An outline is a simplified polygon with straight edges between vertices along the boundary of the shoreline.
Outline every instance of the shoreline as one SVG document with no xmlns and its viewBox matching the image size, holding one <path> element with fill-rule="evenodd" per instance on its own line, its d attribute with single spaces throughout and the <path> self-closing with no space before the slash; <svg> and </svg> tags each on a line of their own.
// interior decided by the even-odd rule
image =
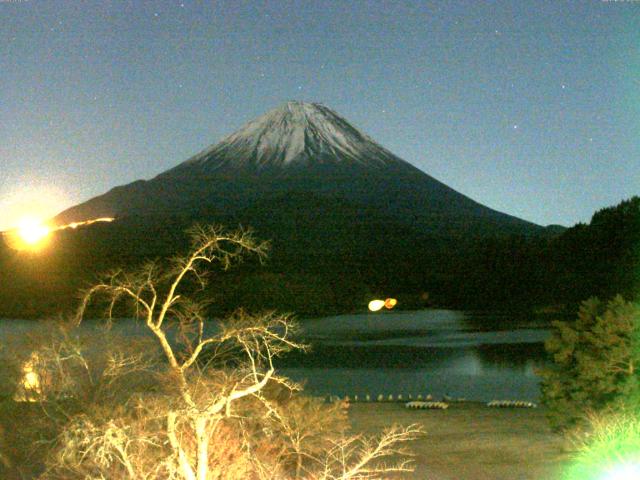
<svg viewBox="0 0 640 480">
<path fill-rule="evenodd" d="M 546 420 L 544 408 L 490 408 L 479 402 L 452 402 L 447 410 L 416 410 L 405 408 L 404 403 L 394 402 L 359 402 L 349 404 L 348 413 L 352 433 L 374 435 L 393 424 L 407 425 L 417 423 L 423 426 L 426 435 L 407 445 L 414 455 L 415 472 L 397 478 L 431 480 L 559 480 L 568 455 L 562 451 L 564 443 L 562 436 L 551 431 Z"/>
<path fill-rule="evenodd" d="M 517 308 L 512 306 L 498 305 L 491 307 L 481 308 L 461 305 L 459 306 L 432 305 L 413 308 L 395 308 L 389 312 L 398 313 L 409 313 L 427 310 L 444 310 L 460 312 L 473 317 L 492 316 L 524 316 L 551 317 L 567 315 L 566 307 L 560 308 L 553 306 L 530 306 Z M 34 311 L 18 314 L 12 309 L 4 311 L 0 309 L 0 321 L 13 320 L 26 320 L 30 321 L 51 320 L 73 314 L 75 309 L 59 311 Z M 341 316 L 371 314 L 366 308 L 341 311 L 329 310 L 325 313 L 309 316 L 290 311 L 298 321 L 313 321 L 331 317 L 337 317 Z M 378 312 L 378 315 L 383 315 L 388 312 Z M 231 312 L 225 312 L 224 316 Z"/>
</svg>

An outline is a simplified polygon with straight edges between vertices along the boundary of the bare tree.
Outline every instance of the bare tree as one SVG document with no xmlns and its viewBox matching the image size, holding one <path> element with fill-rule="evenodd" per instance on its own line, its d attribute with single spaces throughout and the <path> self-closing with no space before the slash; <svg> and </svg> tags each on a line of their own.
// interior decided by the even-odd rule
<svg viewBox="0 0 640 480">
<path fill-rule="evenodd" d="M 424 432 L 417 423 L 406 427 L 393 426 L 384 431 L 378 438 L 369 438 L 359 435 L 341 438 L 334 442 L 332 447 L 324 458 L 324 462 L 317 474 L 313 474 L 309 477 L 320 480 L 342 480 L 388 478 L 392 475 L 406 473 L 414 470 L 410 459 L 411 453 L 403 446 L 408 442 L 414 440 Z M 390 465 L 383 461 L 393 457 L 398 457 L 402 459 Z"/>
<path fill-rule="evenodd" d="M 409 463 L 405 460 L 390 466 L 380 463 L 380 459 L 407 453 L 396 447 L 421 433 L 416 426 L 386 432 L 377 440 L 346 436 L 343 422 L 338 426 L 331 420 L 340 417 L 337 410 L 295 395 L 301 387 L 276 373 L 273 359 L 290 350 L 306 348 L 295 337 L 297 326 L 290 316 L 271 313 L 252 315 L 240 310 L 223 321 L 211 321 L 207 315 L 207 302 L 189 295 L 194 286 L 203 290 L 211 266 L 216 264 L 226 270 L 248 253 L 264 260 L 268 245 L 255 239 L 249 230 L 230 232 L 217 227 L 198 226 L 191 231 L 193 242 L 189 255 L 174 258 L 167 266 L 152 262 L 133 272 L 117 271 L 111 273 L 84 293 L 74 322 L 80 326 L 90 304 L 99 298 L 106 300 L 106 315 L 110 323 L 121 302 L 125 302 L 157 341 L 165 361 L 166 369 L 137 368 L 136 374 L 154 376 L 162 387 L 152 392 L 132 391 L 122 405 L 113 406 L 109 415 L 77 415 L 64 428 L 45 476 L 49 478 L 108 478 L 206 480 L 229 478 L 290 478 L 347 479 L 378 478 L 386 473 L 408 471 Z M 115 371 L 132 372 L 143 359 L 114 355 L 111 361 Z M 82 356 L 77 348 L 72 356 L 80 366 Z"/>
</svg>

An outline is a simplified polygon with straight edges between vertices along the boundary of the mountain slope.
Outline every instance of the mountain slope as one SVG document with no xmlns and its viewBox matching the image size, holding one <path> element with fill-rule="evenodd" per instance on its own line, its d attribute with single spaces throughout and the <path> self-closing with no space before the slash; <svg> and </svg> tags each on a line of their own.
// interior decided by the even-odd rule
<svg viewBox="0 0 640 480">
<path fill-rule="evenodd" d="M 55 219 L 59 224 L 104 216 L 153 215 L 199 215 L 207 219 L 223 215 L 240 215 L 244 212 L 255 210 L 256 203 L 263 205 L 288 192 L 311 193 L 351 204 L 353 208 L 373 216 L 390 217 L 423 231 L 446 234 L 461 231 L 476 233 L 537 233 L 541 227 L 486 207 L 459 193 L 399 158 L 372 140 L 324 105 L 290 102 L 248 123 L 241 129 L 175 167 L 148 181 L 141 180 L 119 187 L 59 214 Z"/>
</svg>

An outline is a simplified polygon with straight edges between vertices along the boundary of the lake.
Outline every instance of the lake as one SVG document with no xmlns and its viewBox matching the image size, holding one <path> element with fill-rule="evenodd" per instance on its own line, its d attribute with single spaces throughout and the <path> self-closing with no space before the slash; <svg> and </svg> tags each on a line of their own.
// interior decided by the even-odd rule
<svg viewBox="0 0 640 480">
<path fill-rule="evenodd" d="M 516 399 L 535 401 L 539 399 L 539 380 L 534 370 L 545 363 L 543 343 L 550 333 L 548 320 L 539 318 L 512 318 L 508 316 L 491 314 L 472 314 L 447 310 L 422 310 L 424 311 L 369 313 L 305 320 L 301 321 L 305 337 L 312 347 L 312 351 L 305 355 L 291 355 L 280 363 L 282 373 L 298 381 L 306 381 L 306 390 L 321 395 L 377 396 L 430 394 L 439 399 L 446 394 L 471 400 Z"/>
<path fill-rule="evenodd" d="M 291 354 L 277 362 L 280 372 L 297 381 L 305 382 L 307 391 L 316 395 L 362 396 L 369 394 L 373 399 L 379 395 L 433 395 L 437 400 L 446 394 L 471 400 L 512 399 L 535 401 L 539 399 L 539 380 L 534 370 L 544 364 L 543 341 L 549 336 L 548 321 L 533 317 L 516 318 L 494 314 L 476 314 L 447 310 L 424 310 L 408 312 L 400 311 L 356 314 L 301 320 L 303 337 L 311 346 L 311 352 Z M 6 338 L 7 334 L 25 333 L 37 326 L 36 322 L 17 320 L 1 320 L 0 325 L 0 338 Z M 131 321 L 116 322 L 116 328 L 128 334 L 136 334 L 145 331 Z"/>
</svg>

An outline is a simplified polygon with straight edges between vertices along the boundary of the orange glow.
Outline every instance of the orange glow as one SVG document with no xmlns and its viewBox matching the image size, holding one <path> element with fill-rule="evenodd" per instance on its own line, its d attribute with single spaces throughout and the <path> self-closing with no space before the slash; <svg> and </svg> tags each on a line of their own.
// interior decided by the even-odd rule
<svg viewBox="0 0 640 480">
<path fill-rule="evenodd" d="M 14 400 L 21 402 L 35 402 L 42 397 L 41 377 L 37 371 L 37 366 L 39 362 L 39 355 L 34 351 L 31 355 L 30 359 L 23 363 L 22 368 L 22 378 L 18 389 L 14 395 Z"/>
<path fill-rule="evenodd" d="M 380 311 L 383 307 L 389 310 L 393 308 L 397 305 L 397 300 L 394 298 L 388 298 L 384 300 L 377 299 L 370 301 L 368 305 L 368 309 L 373 312 Z"/>
<path fill-rule="evenodd" d="M 17 228 L 4 233 L 5 240 L 9 247 L 16 250 L 26 250 L 37 251 L 43 248 L 48 242 L 52 231 L 51 227 L 41 220 L 35 217 L 24 217 L 19 222 Z"/>
<path fill-rule="evenodd" d="M 77 222 L 72 222 L 68 224 L 56 227 L 54 230 L 76 229 L 80 226 L 90 225 L 94 223 L 101 222 L 110 222 L 114 221 L 114 217 L 103 217 L 99 218 Z"/>
<path fill-rule="evenodd" d="M 51 233 L 51 229 L 40 220 L 33 218 L 25 218 L 20 221 L 17 231 L 17 233 L 21 239 L 26 245 L 34 246 L 42 241 Z"/>
<path fill-rule="evenodd" d="M 2 233 L 8 246 L 15 250 L 26 250 L 37 251 L 43 248 L 48 242 L 53 232 L 68 229 L 76 229 L 80 226 L 88 225 L 99 222 L 111 222 L 115 219 L 111 217 L 105 217 L 78 222 L 74 222 L 64 225 L 55 227 L 51 227 L 41 220 L 33 217 L 25 217 L 19 223 L 17 228 Z"/>
<path fill-rule="evenodd" d="M 51 218 L 71 203 L 62 190 L 49 184 L 49 179 L 30 178 L 29 182 L 25 184 L 18 183 L 9 185 L 3 185 L 3 195 L 0 203 L 2 210 L 0 217 L 0 231 L 17 229 L 22 221 L 26 218 L 47 219 Z"/>
</svg>

